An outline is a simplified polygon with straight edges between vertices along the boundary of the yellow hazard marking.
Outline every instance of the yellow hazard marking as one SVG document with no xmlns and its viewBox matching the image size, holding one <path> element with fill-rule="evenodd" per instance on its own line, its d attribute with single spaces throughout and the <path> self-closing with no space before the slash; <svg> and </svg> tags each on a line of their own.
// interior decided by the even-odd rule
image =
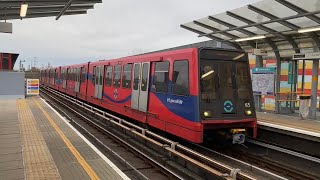
<svg viewBox="0 0 320 180">
<path fill-rule="evenodd" d="M 64 142 L 83 168 L 92 180 L 98 180 L 100 179 L 92 168 L 85 160 L 77 150 L 66 136 L 59 127 L 45 110 L 43 109 L 38 101 L 34 99 L 35 102 L 38 107 L 44 114 L 47 119 Z"/>
</svg>

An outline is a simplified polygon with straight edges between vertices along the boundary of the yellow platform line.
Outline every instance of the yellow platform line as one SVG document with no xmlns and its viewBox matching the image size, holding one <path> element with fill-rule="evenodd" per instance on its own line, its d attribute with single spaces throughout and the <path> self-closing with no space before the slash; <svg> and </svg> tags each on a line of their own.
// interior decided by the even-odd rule
<svg viewBox="0 0 320 180">
<path fill-rule="evenodd" d="M 66 136 L 59 127 L 45 110 L 43 109 L 38 101 L 34 99 L 35 102 L 38 107 L 44 114 L 47 119 L 64 142 L 67 146 L 74 156 L 78 161 L 89 176 L 90 178 L 94 180 L 98 180 L 100 179 L 92 168 L 81 155 Z"/>
</svg>

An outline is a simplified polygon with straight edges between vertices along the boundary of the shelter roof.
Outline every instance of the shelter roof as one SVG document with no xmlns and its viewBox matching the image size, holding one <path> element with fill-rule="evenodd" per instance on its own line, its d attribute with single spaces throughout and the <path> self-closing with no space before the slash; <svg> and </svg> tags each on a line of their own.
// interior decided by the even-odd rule
<svg viewBox="0 0 320 180">
<path fill-rule="evenodd" d="M 22 3 L 28 4 L 28 7 L 26 17 L 22 18 L 34 18 L 45 17 L 56 16 L 57 21 L 61 16 L 65 15 L 69 15 L 86 14 L 89 9 L 93 9 L 96 3 L 102 3 L 102 0 L 0 0 L 0 20 L 21 19 L 20 14 L 20 9 Z"/>
<path fill-rule="evenodd" d="M 250 41 L 237 42 L 239 39 L 263 36 L 267 37 L 265 39 L 261 40 L 272 44 L 281 41 L 287 41 L 295 48 L 299 47 L 295 44 L 295 40 L 308 37 L 319 40 L 318 32 L 303 33 L 299 33 L 300 30 L 311 28 L 319 27 L 320 21 L 320 0 L 309 0 L 305 1 L 297 0 L 263 0 L 256 3 L 218 14 L 210 15 L 206 17 L 182 24 L 181 27 L 198 34 L 199 36 L 203 36 L 235 46 L 254 46 L 254 42 L 249 40 Z M 318 42 L 317 46 L 319 47 L 320 43 Z"/>
</svg>

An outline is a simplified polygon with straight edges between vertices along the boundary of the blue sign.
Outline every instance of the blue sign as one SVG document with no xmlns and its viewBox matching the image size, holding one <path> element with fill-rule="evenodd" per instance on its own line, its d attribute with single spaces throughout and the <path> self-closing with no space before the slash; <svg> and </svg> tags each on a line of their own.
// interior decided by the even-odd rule
<svg viewBox="0 0 320 180">
<path fill-rule="evenodd" d="M 252 68 L 252 73 L 255 74 L 271 74 L 275 73 L 275 69 L 277 68 L 273 67 L 269 67 L 265 68 L 263 67 L 259 68 L 261 67 L 255 67 L 257 68 Z"/>
<path fill-rule="evenodd" d="M 228 100 L 224 102 L 224 111 L 228 113 L 230 113 L 234 110 L 233 103 L 229 100 Z"/>
</svg>

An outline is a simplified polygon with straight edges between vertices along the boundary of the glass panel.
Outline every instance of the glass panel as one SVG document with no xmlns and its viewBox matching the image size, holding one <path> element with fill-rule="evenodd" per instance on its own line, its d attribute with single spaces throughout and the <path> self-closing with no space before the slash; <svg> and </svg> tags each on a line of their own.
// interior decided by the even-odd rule
<svg viewBox="0 0 320 180">
<path fill-rule="evenodd" d="M 148 86 L 148 79 L 149 73 L 148 75 L 149 68 L 149 64 L 143 64 L 142 74 L 142 78 L 141 89 L 142 91 L 146 91 Z"/>
<path fill-rule="evenodd" d="M 187 60 L 183 60 L 181 61 L 176 61 L 174 62 L 174 66 L 172 82 L 172 93 L 178 95 L 189 95 L 189 83 L 188 62 Z"/>
<path fill-rule="evenodd" d="M 105 85 L 107 86 L 111 86 L 112 84 L 112 66 L 108 66 L 106 69 L 106 74 Z"/>
<path fill-rule="evenodd" d="M 250 83 L 250 75 L 248 70 L 248 66 L 246 62 L 237 62 L 236 65 L 236 77 L 237 85 L 238 97 L 241 99 L 250 99 L 251 88 Z"/>
<path fill-rule="evenodd" d="M 201 114 L 202 116 L 204 112 L 210 112 L 210 114 L 218 115 L 217 110 L 218 110 L 217 106 L 217 102 L 219 86 L 219 84 L 218 65 L 212 62 L 214 61 L 211 60 L 201 60 L 200 75 L 200 79 L 201 99 L 200 98 L 201 106 Z M 204 116 L 204 118 L 208 118 L 206 117 Z"/>
<path fill-rule="evenodd" d="M 152 87 L 152 91 L 157 92 L 167 93 L 168 89 L 169 75 L 169 62 L 159 62 L 155 64 L 155 69 L 154 74 Z"/>
<path fill-rule="evenodd" d="M 102 67 L 99 67 L 100 73 L 100 77 L 99 81 L 100 85 L 103 85 L 104 69 L 104 66 L 100 66 Z"/>
<path fill-rule="evenodd" d="M 116 65 L 114 71 L 114 77 L 113 86 L 116 87 L 120 87 L 120 81 L 121 75 L 120 77 L 121 73 L 121 65 Z"/>
<path fill-rule="evenodd" d="M 234 92 L 233 91 L 234 87 L 233 76 L 232 67 L 232 63 L 230 62 L 224 62 L 226 63 L 221 63 L 220 66 L 219 71 L 220 69 L 220 89 L 222 93 L 221 92 L 222 99 L 223 101 L 233 99 Z"/>
<path fill-rule="evenodd" d="M 125 88 L 129 88 L 130 90 L 131 86 L 131 82 L 132 76 L 131 78 L 132 74 L 131 76 L 132 72 L 132 64 L 126 64 L 128 65 L 124 65 L 124 70 L 122 80 L 122 87 Z"/>
<path fill-rule="evenodd" d="M 139 80 L 140 68 L 140 64 L 135 64 L 134 67 L 134 77 L 133 88 L 134 90 L 138 90 L 139 84 Z"/>
</svg>

